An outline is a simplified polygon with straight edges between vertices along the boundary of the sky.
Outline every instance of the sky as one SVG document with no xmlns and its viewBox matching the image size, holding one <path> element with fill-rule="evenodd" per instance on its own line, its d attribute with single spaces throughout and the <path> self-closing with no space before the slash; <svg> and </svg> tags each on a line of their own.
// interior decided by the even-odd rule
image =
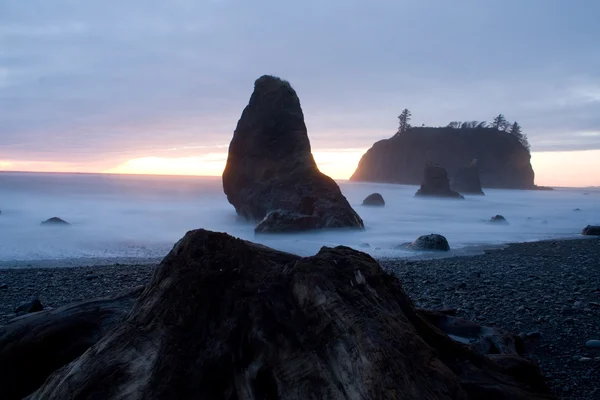
<svg viewBox="0 0 600 400">
<path fill-rule="evenodd" d="M 499 113 L 519 122 L 530 141 L 537 184 L 564 186 L 600 185 L 600 3 L 596 0 L 508 0 L 504 1 L 450 0 L 309 0 L 286 2 L 279 0 L 101 0 L 0 0 L 0 170 L 58 171 L 219 175 L 224 167 L 228 145 L 240 115 L 252 92 L 254 79 L 270 73 L 290 81 L 300 97 L 315 158 L 322 171 L 340 179 L 350 177 L 361 155 L 376 141 L 393 135 L 397 127 L 397 116 L 404 107 L 411 109 L 414 125 L 442 126 L 453 120 L 490 120 Z"/>
</svg>

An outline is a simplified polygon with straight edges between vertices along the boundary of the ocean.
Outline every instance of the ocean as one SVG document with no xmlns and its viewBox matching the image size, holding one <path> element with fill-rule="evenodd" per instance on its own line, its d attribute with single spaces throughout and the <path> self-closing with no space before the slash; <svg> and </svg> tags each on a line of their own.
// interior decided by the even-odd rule
<svg viewBox="0 0 600 400">
<path fill-rule="evenodd" d="M 545 239 L 578 237 L 583 227 L 589 224 L 600 224 L 600 188 L 567 188 L 551 191 L 485 190 L 486 196 L 468 196 L 465 201 L 413 198 L 417 186 L 348 182 L 338 182 L 344 194 L 365 222 L 365 231 L 334 231 L 266 236 L 253 234 L 254 225 L 239 218 L 223 193 L 220 177 L 193 177 L 33 173 L 0 173 L 0 267 L 60 266 L 150 262 L 162 258 L 188 230 L 200 228 L 223 232 L 285 251 L 303 255 L 315 254 L 322 246 L 345 245 L 365 251 L 377 258 L 423 256 L 418 253 L 394 249 L 398 244 L 409 242 L 423 234 L 440 233 L 448 239 L 453 255 L 479 252 L 487 246 L 497 246 L 512 242 L 536 241 Z M 381 192 L 386 202 L 385 208 L 361 207 L 362 200 L 372 192 Z M 67 220 L 72 226 L 41 226 L 40 222 L 54 216 Z M 508 219 L 509 225 L 497 225 L 484 222 L 500 213 Z M 360 247 L 367 242 L 371 248 Z"/>
</svg>

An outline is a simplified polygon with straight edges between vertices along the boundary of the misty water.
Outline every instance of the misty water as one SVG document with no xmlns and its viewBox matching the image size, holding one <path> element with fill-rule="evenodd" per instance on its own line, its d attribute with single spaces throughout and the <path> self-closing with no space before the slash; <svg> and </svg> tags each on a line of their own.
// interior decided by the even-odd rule
<svg viewBox="0 0 600 400">
<path fill-rule="evenodd" d="M 393 248 L 399 244 L 411 241 L 422 234 L 439 233 L 447 237 L 454 254 L 468 254 L 489 246 L 554 238 L 578 237 L 584 225 L 600 223 L 600 189 L 558 189 L 554 191 L 485 190 L 487 196 L 472 196 L 463 201 L 413 198 L 416 186 L 339 182 L 343 192 L 365 223 L 365 231 L 327 231 L 315 233 L 254 236 L 254 224 L 239 219 L 223 193 L 220 178 L 65 174 L 1 173 L 0 182 L 0 267 L 37 265 L 52 265 L 59 266 L 122 262 L 145 262 L 163 257 L 188 230 L 200 228 L 223 232 L 282 250 L 304 255 L 315 254 L 321 246 L 345 245 L 365 251 L 378 258 L 420 256 L 415 253 Z M 384 208 L 362 207 L 362 200 L 372 192 L 380 192 L 387 202 Z M 72 226 L 40 226 L 40 222 L 54 216 L 66 219 Z M 503 214 L 509 222 L 507 226 L 484 222 L 497 214 Z M 366 249 L 359 246 L 367 242 L 371 247 Z"/>
</svg>

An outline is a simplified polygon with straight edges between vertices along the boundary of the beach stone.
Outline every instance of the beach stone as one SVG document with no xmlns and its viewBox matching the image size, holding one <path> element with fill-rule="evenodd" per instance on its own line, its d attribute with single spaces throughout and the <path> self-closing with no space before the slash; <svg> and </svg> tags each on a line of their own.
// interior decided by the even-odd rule
<svg viewBox="0 0 600 400">
<path fill-rule="evenodd" d="M 582 230 L 582 235 L 600 236 L 600 226 L 596 226 L 588 225 Z"/>
<path fill-rule="evenodd" d="M 411 243 L 407 245 L 409 249 L 416 250 L 426 250 L 445 251 L 449 251 L 450 249 L 449 243 L 445 237 L 441 235 L 431 233 L 433 234 L 425 235 L 421 236 Z"/>
<path fill-rule="evenodd" d="M 249 221 L 260 222 L 259 233 L 290 232 L 298 230 L 333 228 L 347 228 L 364 229 L 364 222 L 352 208 L 334 180 L 319 171 L 313 156 L 301 106 L 297 94 L 288 82 L 266 74 L 255 81 L 253 93 L 238 122 L 230 143 L 226 165 L 222 176 L 223 188 L 228 200 L 235 208 L 238 215 Z"/>
<path fill-rule="evenodd" d="M 52 217 L 40 223 L 43 225 L 70 225 L 69 223 L 62 219 L 58 217 Z"/>
<path fill-rule="evenodd" d="M 363 201 L 362 205 L 367 206 L 385 206 L 385 202 L 381 194 L 379 193 L 373 193 L 366 197 Z"/>
<path fill-rule="evenodd" d="M 43 306 L 41 302 L 38 298 L 36 298 L 31 301 L 24 303 L 20 304 L 15 310 L 14 312 L 17 314 L 31 313 L 41 311 L 43 310 Z"/>
<path fill-rule="evenodd" d="M 0 290 L 3 290 L 8 289 L 8 285 L 6 284 L 0 284 Z"/>
<path fill-rule="evenodd" d="M 600 349 L 600 340 L 592 339 L 593 340 L 588 340 L 585 344 L 585 346 L 589 348 Z"/>
<path fill-rule="evenodd" d="M 436 197 L 460 199 L 464 199 L 464 197 L 457 192 L 451 190 L 447 172 L 446 169 L 439 165 L 430 163 L 429 162 L 425 165 L 422 183 L 415 195 L 417 197 Z"/>
</svg>

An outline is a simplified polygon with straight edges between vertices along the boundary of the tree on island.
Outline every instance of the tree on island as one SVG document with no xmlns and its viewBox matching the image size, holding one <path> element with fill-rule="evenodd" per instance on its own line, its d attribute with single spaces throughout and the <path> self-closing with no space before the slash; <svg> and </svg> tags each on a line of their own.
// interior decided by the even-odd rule
<svg viewBox="0 0 600 400">
<path fill-rule="evenodd" d="M 510 134 L 516 137 L 523 146 L 528 150 L 530 150 L 530 145 L 528 141 L 527 135 L 523 134 L 521 126 L 516 121 L 511 125 L 510 130 Z"/>
<path fill-rule="evenodd" d="M 492 123 L 492 127 L 497 129 L 500 130 L 506 131 L 510 126 L 510 124 L 506 119 L 503 114 L 499 114 L 493 121 Z"/>
<path fill-rule="evenodd" d="M 458 121 L 451 121 L 447 126 L 448 128 L 459 129 L 473 129 L 486 128 L 487 126 L 487 122 L 485 121 L 468 121 L 464 122 Z"/>
<path fill-rule="evenodd" d="M 399 127 L 397 133 L 398 134 L 404 133 L 405 132 L 411 128 L 411 126 L 409 122 L 411 118 L 411 114 L 409 110 L 405 108 L 398 117 L 399 121 Z"/>
</svg>

